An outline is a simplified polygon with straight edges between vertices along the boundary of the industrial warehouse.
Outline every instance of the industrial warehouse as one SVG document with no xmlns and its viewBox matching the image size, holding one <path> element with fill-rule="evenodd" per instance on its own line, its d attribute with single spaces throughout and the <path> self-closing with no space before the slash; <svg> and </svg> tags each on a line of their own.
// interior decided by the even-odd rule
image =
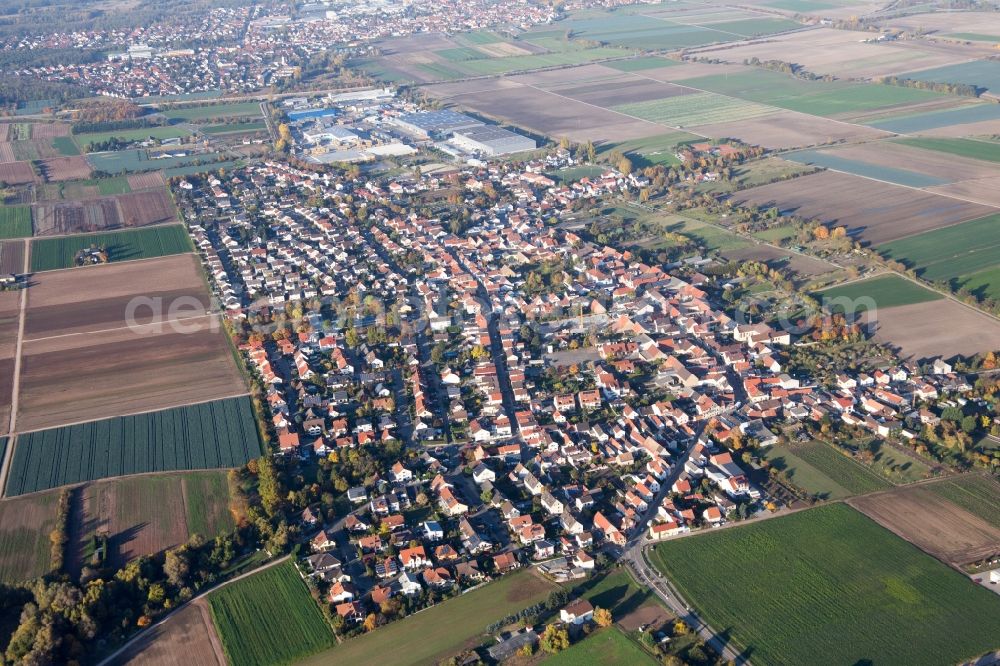
<svg viewBox="0 0 1000 666">
<path fill-rule="evenodd" d="M 494 125 L 488 125 L 472 117 L 450 110 L 441 110 L 406 114 L 394 120 L 393 124 L 407 132 L 423 139 L 434 139 L 448 142 L 436 144 L 439 149 L 452 154 L 464 153 L 485 156 L 495 156 L 533 150 L 538 146 L 533 139 Z"/>
</svg>

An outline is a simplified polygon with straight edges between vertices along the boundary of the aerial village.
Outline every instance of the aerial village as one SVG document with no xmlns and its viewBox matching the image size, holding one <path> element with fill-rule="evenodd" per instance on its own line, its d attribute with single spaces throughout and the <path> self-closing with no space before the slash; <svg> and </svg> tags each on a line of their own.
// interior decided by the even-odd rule
<svg viewBox="0 0 1000 666">
<path fill-rule="evenodd" d="M 689 262 L 650 266 L 629 252 L 583 239 L 573 206 L 596 196 L 629 195 L 648 185 L 645 177 L 608 168 L 601 176 L 560 184 L 542 172 L 574 164 L 573 152 L 558 147 L 524 161 L 478 158 L 426 172 L 387 178 L 352 172 L 326 173 L 269 160 L 221 174 L 186 178 L 178 184 L 178 199 L 221 305 L 260 384 L 281 461 L 307 469 L 332 469 L 349 503 L 342 512 L 309 506 L 301 513 L 304 564 L 346 634 L 392 598 L 412 611 L 534 562 L 556 582 L 584 578 L 638 542 L 658 541 L 788 509 L 789 496 L 774 484 L 756 451 L 836 422 L 901 446 L 939 418 L 938 401 L 972 387 L 941 360 L 923 370 L 901 362 L 871 372 L 841 373 L 825 384 L 789 371 L 780 358 L 794 336 L 761 323 L 739 322 L 712 299 L 722 285 Z M 414 105 L 378 97 L 341 102 L 338 123 L 362 122 L 376 143 L 414 144 L 413 125 L 434 126 L 429 135 L 454 132 L 463 115 L 415 110 Z M 394 451 L 396 463 L 358 475 L 340 468 L 367 450 Z M 445 199 L 464 212 L 447 223 L 406 202 Z"/>
</svg>

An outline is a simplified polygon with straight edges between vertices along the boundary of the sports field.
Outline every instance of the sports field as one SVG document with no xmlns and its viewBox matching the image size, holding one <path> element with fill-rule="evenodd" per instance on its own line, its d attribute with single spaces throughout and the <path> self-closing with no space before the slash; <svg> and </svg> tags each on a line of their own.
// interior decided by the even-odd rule
<svg viewBox="0 0 1000 666">
<path fill-rule="evenodd" d="M 887 308 L 931 301 L 943 298 L 940 294 L 925 288 L 905 278 L 893 274 L 885 275 L 830 288 L 817 293 L 822 302 L 828 303 L 838 311 L 842 311 L 846 301 L 856 301 L 855 312 L 867 310 L 871 300 L 879 308 Z"/>
<path fill-rule="evenodd" d="M 822 442 L 811 441 L 806 443 L 783 446 L 777 445 L 765 448 L 762 453 L 771 466 L 783 471 L 794 485 L 821 499 L 840 499 L 856 494 L 890 488 L 890 484 L 874 472 L 841 454 L 831 446 Z"/>
<path fill-rule="evenodd" d="M 465 644 L 476 643 L 476 638 L 482 636 L 487 626 L 544 600 L 556 586 L 529 569 L 522 569 L 487 585 L 380 628 L 376 632 L 347 640 L 339 646 L 304 660 L 303 664 L 322 666 L 333 663 L 344 664 L 366 663 L 375 664 L 435 664 L 459 652 Z"/>
<path fill-rule="evenodd" d="M 104 247 L 108 250 L 111 263 L 191 252 L 193 248 L 190 238 L 182 225 L 170 225 L 123 231 L 69 236 L 56 238 L 37 239 L 32 241 L 31 256 L 31 270 L 36 271 L 54 270 L 73 267 L 76 253 L 80 250 L 95 245 Z"/>
<path fill-rule="evenodd" d="M 332 630 L 323 616 L 294 565 L 287 561 L 224 587 L 208 596 L 210 611 L 227 657 L 231 666 L 268 666 L 290 663 L 334 645 L 335 641 Z"/>
<path fill-rule="evenodd" d="M 765 116 L 775 112 L 775 108 L 711 93 L 694 93 L 696 94 L 678 96 L 657 100 L 612 106 L 612 110 L 645 120 L 679 128 L 686 126 L 719 123 Z"/>
<path fill-rule="evenodd" d="M 0 239 L 23 238 L 32 236 L 32 231 L 31 210 L 29 206 L 21 205 L 13 206 L 0 206 Z"/>
<path fill-rule="evenodd" d="M 736 644 L 747 651 L 754 663 L 793 664 L 881 664 L 954 663 L 975 657 L 1000 646 L 1000 598 L 917 549 L 844 504 L 831 504 L 784 517 L 660 543 L 651 555 L 652 562 L 672 580 L 685 600 L 696 608 L 709 625 L 728 633 Z"/>
<path fill-rule="evenodd" d="M 223 103 L 209 105 L 191 106 L 178 106 L 162 111 L 163 116 L 173 121 L 190 122 L 197 122 L 217 118 L 260 116 L 260 103 L 251 101 L 249 102 Z"/>
</svg>

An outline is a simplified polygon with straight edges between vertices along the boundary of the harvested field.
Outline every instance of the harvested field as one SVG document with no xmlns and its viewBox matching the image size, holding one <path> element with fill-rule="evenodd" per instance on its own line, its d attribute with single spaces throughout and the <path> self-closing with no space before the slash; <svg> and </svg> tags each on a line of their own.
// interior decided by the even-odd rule
<svg viewBox="0 0 1000 666">
<path fill-rule="evenodd" d="M 548 88 L 549 91 L 604 108 L 610 108 L 617 104 L 621 104 L 622 100 L 628 100 L 632 103 L 647 102 L 677 96 L 691 95 L 695 91 L 679 86 L 641 79 L 628 78 L 620 81 L 609 81 L 568 87 Z"/>
<path fill-rule="evenodd" d="M 956 33 L 954 32 L 985 33 L 1000 36 L 1000 16 L 993 12 L 961 11 L 963 12 L 941 12 L 923 13 L 894 18 L 892 22 L 893 27 L 911 30 L 921 29 L 927 32 Z"/>
<path fill-rule="evenodd" d="M 879 244 L 918 233 L 986 216 L 995 211 L 989 207 L 841 173 L 827 171 L 735 193 L 731 199 L 737 203 L 761 206 L 777 206 L 783 214 L 794 214 L 807 218 L 816 219 L 826 224 L 846 227 L 850 235 L 858 237 L 870 244 Z"/>
<path fill-rule="evenodd" d="M 117 200 L 120 206 L 122 221 L 126 227 L 144 226 L 176 220 L 176 213 L 173 202 L 165 188 L 161 188 L 156 190 L 118 195 Z"/>
<path fill-rule="evenodd" d="M 987 205 L 1000 208 L 1000 175 L 976 179 L 972 179 L 926 189 L 926 191 L 959 197 Z"/>
<path fill-rule="evenodd" d="M 779 150 L 820 145 L 842 141 L 877 138 L 890 135 L 886 132 L 789 111 L 779 111 L 763 118 L 753 118 L 739 121 L 697 125 L 688 129 L 713 138 L 735 138 L 750 144 L 762 146 L 769 149 Z"/>
<path fill-rule="evenodd" d="M 118 657 L 117 663 L 138 666 L 227 666 L 222 646 L 216 633 L 206 601 L 200 598 L 167 619 L 164 624 L 148 630 L 139 641 Z M 184 650 L 178 650 L 178 646 L 184 646 Z"/>
<path fill-rule="evenodd" d="M 20 292 L 4 291 L 0 293 L 0 435 L 9 431 L 10 413 L 13 387 L 14 357 L 16 350 L 16 342 L 20 311 Z"/>
<path fill-rule="evenodd" d="M 84 179 L 89 177 L 92 169 L 84 156 L 71 156 L 69 157 L 58 157 L 42 160 L 39 169 L 44 180 L 50 182 Z"/>
<path fill-rule="evenodd" d="M 122 220 L 117 201 L 113 196 L 85 201 L 36 204 L 33 208 L 35 236 L 55 236 L 87 232 L 93 232 L 122 227 Z"/>
<path fill-rule="evenodd" d="M 696 50 L 691 53 L 731 63 L 740 63 L 755 57 L 761 60 L 787 60 L 790 53 L 794 55 L 794 61 L 805 69 L 818 74 L 831 74 L 843 78 L 869 78 L 955 63 L 968 58 L 959 53 L 949 53 L 932 47 L 905 49 L 893 44 L 864 43 L 871 36 L 867 33 L 829 28 L 820 28 L 727 47 L 712 47 Z"/>
<path fill-rule="evenodd" d="M 916 359 L 939 357 L 950 358 L 956 355 L 970 355 L 1000 349 L 1000 322 L 993 318 L 972 308 L 949 299 L 880 309 L 877 314 L 875 339 L 896 346 L 904 357 Z"/>
<path fill-rule="evenodd" d="M 0 163 L 4 164 L 13 162 L 17 160 L 12 143 L 4 141 L 5 142 L 0 142 Z"/>
<path fill-rule="evenodd" d="M 12 185 L 36 182 L 37 178 L 30 164 L 26 162 L 8 161 L 0 164 L 0 180 Z M 4 145 L 0 143 L 0 148 Z"/>
<path fill-rule="evenodd" d="M 71 136 L 71 128 L 69 124 L 63 123 L 36 123 L 32 125 L 31 136 L 34 139 L 48 139 Z"/>
<path fill-rule="evenodd" d="M 24 259 L 25 245 L 24 241 L 18 239 L 10 240 L 0 241 L 0 273 L 7 274 L 24 272 Z"/>
<path fill-rule="evenodd" d="M 74 269 L 44 272 L 35 275 L 28 296 L 24 334 L 26 341 L 56 336 L 104 331 L 126 326 L 127 317 L 142 327 L 154 322 L 164 323 L 192 316 L 201 316 L 209 311 L 211 302 L 198 259 L 194 254 L 181 254 L 138 262 L 113 263 L 80 270 Z M 142 307 L 136 307 L 135 299 L 142 299 Z M 163 310 L 154 314 L 153 307 Z"/>
<path fill-rule="evenodd" d="M 849 499 L 848 503 L 881 525 L 935 557 L 947 563 L 960 565 L 981 560 L 1000 553 L 1000 529 L 945 499 L 935 492 L 932 483 L 906 487 Z"/>
<path fill-rule="evenodd" d="M 59 157 L 62 153 L 54 147 L 51 139 L 31 139 L 29 140 L 17 141 L 9 144 L 12 148 L 14 153 L 15 159 L 25 161 L 30 161 Z"/>
<path fill-rule="evenodd" d="M 423 88 L 428 95 L 484 115 L 509 122 L 534 132 L 554 137 L 567 137 L 574 141 L 615 142 L 662 134 L 664 126 L 600 108 L 551 92 L 504 79 L 490 82 L 475 81 Z"/>
<path fill-rule="evenodd" d="M 194 532 L 209 539 L 234 528 L 234 523 L 228 508 L 229 498 L 225 471 L 191 472 L 191 473 L 120 478 L 88 484 L 77 492 L 69 534 L 73 537 L 68 547 L 68 566 L 72 572 L 77 573 L 92 555 L 91 544 L 93 535 L 103 535 L 109 538 L 108 556 L 112 566 L 118 569 L 137 557 L 156 554 L 185 543 Z M 205 496 L 206 488 L 215 492 L 214 498 Z"/>
<path fill-rule="evenodd" d="M 161 187 L 165 184 L 161 172 L 148 172 L 142 173 L 128 174 L 127 179 L 129 187 L 134 191 Z"/>
<path fill-rule="evenodd" d="M 83 421 L 170 407 L 242 393 L 247 389 L 234 361 L 229 343 L 216 316 L 165 325 L 161 335 L 126 328 L 105 332 L 35 340 L 25 343 L 23 351 L 18 422 L 19 430 L 33 430 Z"/>
<path fill-rule="evenodd" d="M 48 534 L 55 528 L 59 492 L 42 494 L 31 497 L 0 500 L 0 581 L 8 583 L 25 581 L 47 573 L 51 566 L 51 546 Z"/>
</svg>

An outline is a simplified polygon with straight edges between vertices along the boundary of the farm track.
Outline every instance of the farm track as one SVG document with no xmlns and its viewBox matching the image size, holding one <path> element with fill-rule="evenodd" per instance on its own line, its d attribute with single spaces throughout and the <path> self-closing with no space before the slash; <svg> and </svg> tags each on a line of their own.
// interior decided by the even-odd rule
<svg viewBox="0 0 1000 666">
<path fill-rule="evenodd" d="M 10 419 L 8 427 L 9 438 L 0 469 L 0 497 L 4 496 L 16 442 L 16 423 L 19 400 L 19 388 L 27 304 L 27 289 L 21 289 L 17 339 L 15 348 L 14 367 L 11 396 Z M 28 274 L 30 262 L 30 242 L 26 238 L 23 259 L 23 274 Z"/>
</svg>

